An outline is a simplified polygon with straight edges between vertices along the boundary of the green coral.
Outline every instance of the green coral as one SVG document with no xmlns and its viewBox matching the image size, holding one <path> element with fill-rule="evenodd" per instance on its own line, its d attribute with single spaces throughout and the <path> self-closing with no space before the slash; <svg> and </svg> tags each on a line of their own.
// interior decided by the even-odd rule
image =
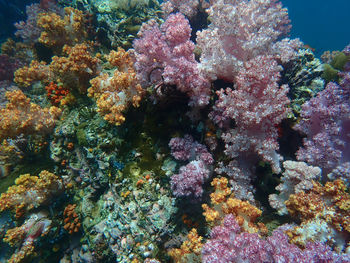
<svg viewBox="0 0 350 263">
<path fill-rule="evenodd" d="M 339 79 L 339 72 L 343 71 L 345 65 L 349 60 L 350 62 L 350 56 L 348 56 L 342 52 L 339 52 L 333 59 L 329 64 L 324 64 L 324 71 L 322 75 L 322 78 L 326 80 L 326 82 L 334 81 L 338 81 Z"/>
</svg>

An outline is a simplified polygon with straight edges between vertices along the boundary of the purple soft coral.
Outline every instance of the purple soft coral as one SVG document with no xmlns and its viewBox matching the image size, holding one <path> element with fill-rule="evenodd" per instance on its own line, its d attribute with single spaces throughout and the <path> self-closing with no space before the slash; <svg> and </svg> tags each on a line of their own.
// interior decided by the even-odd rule
<svg viewBox="0 0 350 263">
<path fill-rule="evenodd" d="M 308 243 L 305 249 L 301 249 L 295 245 L 289 243 L 288 237 L 284 232 L 289 226 L 283 226 L 273 231 L 272 235 L 266 239 L 261 238 L 257 233 L 250 233 L 242 232 L 233 215 L 229 213 L 224 219 L 223 225 L 214 227 L 211 234 L 211 239 L 205 243 L 202 250 L 203 262 L 208 263 L 228 263 L 239 262 L 252 263 L 261 262 L 270 263 L 274 262 L 297 263 L 318 263 L 322 262 L 337 263 L 344 263 L 349 262 L 350 258 L 348 255 L 339 255 L 332 251 L 329 247 L 318 242 L 312 243 Z"/>
<path fill-rule="evenodd" d="M 195 47 L 194 43 L 190 40 L 191 32 L 191 28 L 187 19 L 182 14 L 178 13 L 169 16 L 160 29 L 154 20 L 143 25 L 138 35 L 140 37 L 134 41 L 135 56 L 136 60 L 135 66 L 140 80 L 144 87 L 150 85 L 163 83 L 167 85 L 176 85 L 177 89 L 186 94 L 190 97 L 190 105 L 200 107 L 209 104 L 210 86 L 210 82 L 201 75 L 193 52 Z"/>
<path fill-rule="evenodd" d="M 193 196 L 197 198 L 201 196 L 203 191 L 202 186 L 205 180 L 209 178 L 210 172 L 210 167 L 214 161 L 211 155 L 205 146 L 195 142 L 191 136 L 187 135 L 183 138 L 172 138 L 169 144 L 171 151 L 172 155 L 178 160 L 184 161 L 188 160 L 191 162 L 186 165 L 181 167 L 179 173 L 172 176 L 171 179 L 171 187 L 174 195 L 179 196 Z"/>
<path fill-rule="evenodd" d="M 279 165 L 280 157 L 276 151 L 278 148 L 277 138 L 278 134 L 276 126 L 284 119 L 289 111 L 287 107 L 289 100 L 286 95 L 289 88 L 285 85 L 279 87 L 277 83 L 280 77 L 280 68 L 274 59 L 268 56 L 260 56 L 247 63 L 236 78 L 237 86 L 235 90 L 228 88 L 217 92 L 219 98 L 215 105 L 214 110 L 210 115 L 213 120 L 223 123 L 228 119 L 234 119 L 237 127 L 226 132 L 222 137 L 225 142 L 225 153 L 232 158 L 236 158 L 243 152 L 254 152 L 260 156 L 265 161 L 270 162 L 274 171 L 279 173 L 280 169 Z"/>
<path fill-rule="evenodd" d="M 350 86 L 347 80 L 347 74 L 343 73 L 344 77 L 340 85 L 331 82 L 327 85 L 326 89 L 317 94 L 317 96 L 313 98 L 302 106 L 301 116 L 301 120 L 294 128 L 307 136 L 304 140 L 304 147 L 300 148 L 297 153 L 297 158 L 322 168 L 325 175 L 338 166 L 350 161 L 350 149 L 349 145 L 350 141 L 350 106 L 349 102 L 350 96 Z"/>
</svg>

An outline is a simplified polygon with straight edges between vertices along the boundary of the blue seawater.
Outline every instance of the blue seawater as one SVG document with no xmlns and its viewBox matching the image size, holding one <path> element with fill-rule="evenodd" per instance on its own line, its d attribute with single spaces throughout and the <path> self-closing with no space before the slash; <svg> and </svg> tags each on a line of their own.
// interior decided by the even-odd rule
<svg viewBox="0 0 350 263">
<path fill-rule="evenodd" d="M 306 44 L 314 48 L 316 55 L 320 55 L 327 50 L 341 50 L 350 43 L 350 18 L 349 14 L 350 10 L 350 1 L 346 0 L 334 0 L 330 1 L 322 0 L 282 0 L 283 6 L 288 8 L 290 18 L 292 25 L 291 37 L 293 38 L 298 37 Z"/>
</svg>

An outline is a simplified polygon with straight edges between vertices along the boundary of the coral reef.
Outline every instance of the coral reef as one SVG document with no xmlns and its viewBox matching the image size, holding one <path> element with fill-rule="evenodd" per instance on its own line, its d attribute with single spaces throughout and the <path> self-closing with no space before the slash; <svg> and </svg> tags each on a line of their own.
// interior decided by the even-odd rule
<svg viewBox="0 0 350 263">
<path fill-rule="evenodd" d="M 8 39 L 2 38 L 0 68 L 0 262 L 118 262 L 125 263 L 194 262 L 300 262 L 305 263 L 336 262 L 350 262 L 350 199 L 349 194 L 350 171 L 349 136 L 350 44 L 341 51 L 324 53 L 322 62 L 313 54 L 314 50 L 297 39 L 285 38 L 291 29 L 287 11 L 279 0 L 164 0 L 161 5 L 157 0 L 40 0 L 27 6 L 25 19 L 24 1 L 15 0 L 10 3 L 0 0 L 0 6 L 20 7 L 23 12 Z"/>
</svg>

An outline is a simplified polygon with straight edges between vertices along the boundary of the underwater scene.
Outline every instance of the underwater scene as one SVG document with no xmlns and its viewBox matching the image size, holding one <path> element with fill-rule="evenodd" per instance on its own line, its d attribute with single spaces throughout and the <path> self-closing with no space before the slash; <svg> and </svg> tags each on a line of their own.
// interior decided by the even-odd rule
<svg viewBox="0 0 350 263">
<path fill-rule="evenodd" d="M 293 22 L 302 6 L 291 1 L 256 0 L 0 0 L 0 263 L 108 263 L 112 262 L 135 263 L 350 263 L 350 33 L 338 28 L 343 34 L 331 45 L 332 37 L 311 35 L 301 27 L 301 21 Z"/>
</svg>

